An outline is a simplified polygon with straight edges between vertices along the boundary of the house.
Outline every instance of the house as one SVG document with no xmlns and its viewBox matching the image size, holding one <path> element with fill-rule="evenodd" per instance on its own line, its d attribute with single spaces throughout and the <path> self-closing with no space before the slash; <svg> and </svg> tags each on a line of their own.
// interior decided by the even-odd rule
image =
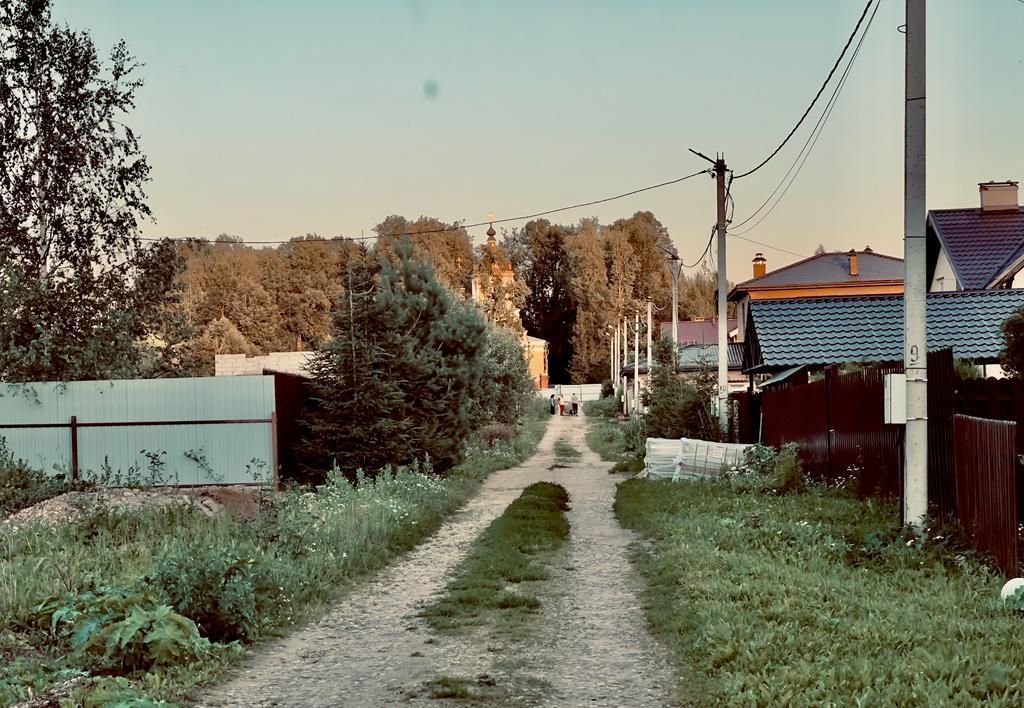
<svg viewBox="0 0 1024 708">
<path fill-rule="evenodd" d="M 846 253 L 832 252 L 818 254 L 771 272 L 767 272 L 767 261 L 761 252 L 753 258 L 753 277 L 734 286 L 727 298 L 735 303 L 738 326 L 738 341 L 745 341 L 750 306 L 754 302 L 768 300 L 802 300 L 810 298 L 833 298 L 884 295 L 897 295 L 903 293 L 903 259 L 876 253 L 869 246 L 860 251 L 852 250 Z"/>
<path fill-rule="evenodd" d="M 543 339 L 524 334 L 522 342 L 530 376 L 536 389 L 545 389 L 549 386 L 548 363 L 548 342 Z"/>
<path fill-rule="evenodd" d="M 697 344 L 716 344 L 718 340 L 718 318 L 701 319 L 678 321 L 676 342 L 680 345 Z M 737 319 L 729 318 L 726 322 L 729 342 L 737 342 Z M 672 322 L 662 322 L 660 327 L 661 337 L 672 339 Z"/>
<path fill-rule="evenodd" d="M 1007 181 L 979 183 L 980 208 L 929 210 L 927 222 L 927 280 L 930 292 L 941 292 L 959 290 L 1002 289 L 1015 287 L 1015 278 L 1024 266 L 1024 210 L 1018 205 L 1018 182 Z"/>
<path fill-rule="evenodd" d="M 902 293 L 887 295 L 752 301 L 748 309 L 745 371 L 749 374 L 773 373 L 801 365 L 820 366 L 852 362 L 894 361 L 903 359 L 904 306 Z M 927 297 L 927 340 L 929 350 L 951 347 L 954 357 L 970 359 L 977 364 L 998 363 L 1002 344 L 1001 323 L 1024 303 L 1024 290 L 997 289 L 930 293 Z"/>
<path fill-rule="evenodd" d="M 692 378 L 703 369 L 708 369 L 717 379 L 718 349 L 717 344 L 683 344 L 678 347 L 677 361 L 679 370 L 684 378 Z M 728 347 L 728 385 L 730 391 L 741 391 L 747 389 L 747 378 L 743 371 L 744 344 L 730 343 Z M 640 358 L 637 363 L 637 374 L 642 388 L 646 384 L 648 369 L 646 358 Z M 633 361 L 629 361 L 623 367 L 623 376 L 631 381 L 634 371 Z"/>
</svg>

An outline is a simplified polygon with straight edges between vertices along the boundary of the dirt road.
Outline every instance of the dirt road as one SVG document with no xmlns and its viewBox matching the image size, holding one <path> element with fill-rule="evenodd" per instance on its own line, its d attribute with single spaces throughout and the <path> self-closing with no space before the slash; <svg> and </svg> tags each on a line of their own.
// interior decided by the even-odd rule
<svg viewBox="0 0 1024 708">
<path fill-rule="evenodd" d="M 263 646 L 229 681 L 209 691 L 202 703 L 211 706 L 346 706 L 439 705 L 448 701 L 431 699 L 424 685 L 443 676 L 473 678 L 484 676 L 506 692 L 502 704 L 533 706 L 671 706 L 673 680 L 659 644 L 648 634 L 637 598 L 638 582 L 625 556 L 633 534 L 621 528 L 612 513 L 615 483 L 620 479 L 584 445 L 585 418 L 554 417 L 535 455 L 521 466 L 493 474 L 472 501 L 423 544 L 399 559 L 322 619 L 280 641 Z M 462 559 L 475 537 L 529 484 L 542 480 L 562 484 L 571 495 L 570 539 L 554 559 L 552 576 L 541 592 L 542 609 L 526 638 L 499 640 L 479 632 L 453 636 L 431 632 L 416 615 L 419 605 L 444 587 L 446 574 Z M 578 462 L 555 464 L 553 445 L 561 438 L 583 453 Z"/>
</svg>

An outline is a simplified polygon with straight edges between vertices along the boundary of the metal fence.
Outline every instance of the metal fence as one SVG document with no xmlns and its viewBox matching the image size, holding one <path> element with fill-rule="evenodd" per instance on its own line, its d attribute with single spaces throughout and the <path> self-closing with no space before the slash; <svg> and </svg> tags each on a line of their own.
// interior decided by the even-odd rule
<svg viewBox="0 0 1024 708">
<path fill-rule="evenodd" d="M 903 427 L 884 423 L 884 378 L 886 374 L 903 372 L 902 363 L 889 363 L 845 374 L 833 367 L 826 369 L 823 378 L 806 384 L 783 386 L 763 392 L 760 403 L 762 441 L 776 447 L 789 441 L 797 443 L 803 463 L 812 476 L 828 480 L 849 477 L 855 478 L 861 496 L 898 496 L 902 493 Z M 941 516 L 955 513 L 955 482 L 952 462 L 953 370 L 952 353 L 949 349 L 928 353 L 929 377 L 929 499 Z"/>
<path fill-rule="evenodd" d="M 1002 571 L 1010 576 L 1016 576 L 1019 569 L 1017 495 L 1016 439 L 1018 426 L 1014 422 L 984 419 L 956 414 L 954 418 L 955 444 L 955 463 L 957 486 L 957 510 L 961 526 L 977 550 L 992 556 Z"/>
<path fill-rule="evenodd" d="M 277 427 L 274 377 L 264 376 L 235 377 L 9 384 L 0 387 L 0 435 L 13 456 L 40 470 L 73 478 L 108 476 L 115 483 L 137 478 L 163 484 L 186 485 L 277 481 Z"/>
</svg>

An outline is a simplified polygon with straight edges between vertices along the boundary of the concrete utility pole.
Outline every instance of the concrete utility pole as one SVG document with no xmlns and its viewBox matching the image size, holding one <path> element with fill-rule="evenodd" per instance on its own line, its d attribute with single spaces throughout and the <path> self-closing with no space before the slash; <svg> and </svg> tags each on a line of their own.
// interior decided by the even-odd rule
<svg viewBox="0 0 1024 708">
<path fill-rule="evenodd" d="M 647 301 L 647 348 L 646 357 L 648 376 L 648 383 L 650 380 L 650 375 L 652 364 L 653 325 L 653 302 L 650 300 Z"/>
<path fill-rule="evenodd" d="M 622 321 L 622 327 L 623 337 L 622 341 L 620 374 L 623 394 L 623 412 L 628 414 L 628 399 L 629 399 L 627 386 L 628 380 L 625 375 L 625 367 L 627 359 L 628 349 L 628 318 L 624 315 Z"/>
<path fill-rule="evenodd" d="M 615 348 L 615 335 L 614 331 L 609 333 L 610 343 L 610 379 L 614 384 L 615 378 L 614 360 Z"/>
<path fill-rule="evenodd" d="M 728 338 L 726 258 L 726 164 L 722 156 L 715 161 L 717 208 L 718 293 L 718 414 L 720 427 L 724 434 L 728 429 Z"/>
<path fill-rule="evenodd" d="M 639 311 L 636 311 L 634 317 L 634 360 L 633 383 L 633 411 L 635 417 L 639 407 L 639 389 L 638 370 L 639 348 L 640 320 Z"/>
<path fill-rule="evenodd" d="M 927 407 L 926 270 L 926 47 L 925 0 L 906 0 L 905 98 L 905 193 L 904 197 L 905 267 L 904 285 L 905 325 L 906 421 L 903 513 L 905 523 L 921 528 L 927 512 L 927 485 L 928 433 Z"/>
<path fill-rule="evenodd" d="M 674 357 L 677 356 L 679 340 L 678 325 L 678 293 L 679 265 L 679 256 L 673 256 L 670 265 L 673 286 L 672 293 L 672 336 Z"/>
</svg>

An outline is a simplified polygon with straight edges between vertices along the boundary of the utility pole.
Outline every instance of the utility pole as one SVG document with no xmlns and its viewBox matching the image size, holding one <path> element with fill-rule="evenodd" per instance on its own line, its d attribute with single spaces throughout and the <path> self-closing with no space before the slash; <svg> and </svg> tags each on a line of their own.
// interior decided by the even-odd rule
<svg viewBox="0 0 1024 708">
<path fill-rule="evenodd" d="M 609 336 L 610 342 L 610 379 L 614 385 L 615 377 L 614 363 L 615 343 L 615 333 L 606 331 Z"/>
<path fill-rule="evenodd" d="M 650 374 L 652 366 L 653 323 L 653 302 L 648 298 L 647 305 L 647 348 L 646 357 L 648 376 L 648 383 L 650 380 Z"/>
<path fill-rule="evenodd" d="M 718 409 L 719 425 L 724 435 L 728 429 L 728 341 L 726 255 L 726 164 L 723 156 L 715 160 L 717 214 L 718 288 Z"/>
<path fill-rule="evenodd" d="M 679 258 L 677 255 L 672 257 L 672 261 L 670 265 L 673 286 L 672 293 L 672 327 L 673 357 L 678 358 L 678 293 L 679 265 Z"/>
<path fill-rule="evenodd" d="M 906 0 L 905 89 L 905 191 L 904 200 L 905 266 L 904 285 L 905 327 L 906 421 L 903 508 L 903 522 L 920 529 L 927 512 L 927 469 L 928 447 L 927 395 L 926 282 L 926 47 L 925 0 Z"/>
<path fill-rule="evenodd" d="M 623 314 L 622 325 L 623 339 L 622 341 L 620 374 L 623 394 L 623 412 L 628 414 L 628 400 L 627 379 L 625 375 L 625 365 L 627 360 L 628 346 L 628 318 Z"/>
<path fill-rule="evenodd" d="M 632 412 L 636 417 L 639 406 L 639 390 L 638 369 L 639 347 L 640 318 L 638 309 L 634 316 L 634 360 L 633 383 L 633 405 Z"/>
</svg>

